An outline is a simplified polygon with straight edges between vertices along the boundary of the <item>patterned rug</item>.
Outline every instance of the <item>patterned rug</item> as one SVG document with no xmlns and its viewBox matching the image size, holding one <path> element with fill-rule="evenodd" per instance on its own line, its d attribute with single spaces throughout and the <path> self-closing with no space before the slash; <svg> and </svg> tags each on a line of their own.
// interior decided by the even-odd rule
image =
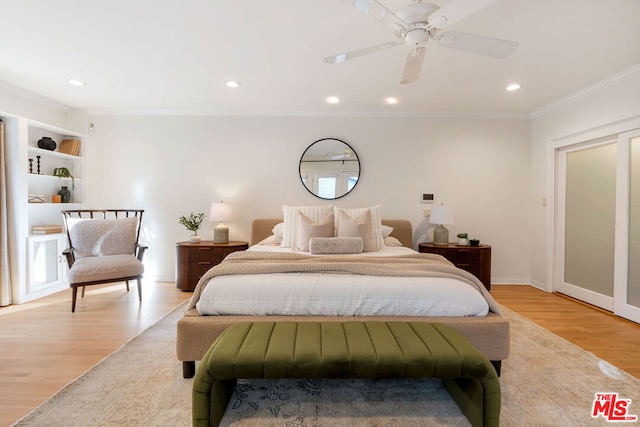
<svg viewBox="0 0 640 427">
<path fill-rule="evenodd" d="M 21 426 L 191 426 L 191 379 L 182 379 L 181 364 L 175 357 L 175 325 L 182 312 L 181 306 L 160 321 L 81 376 L 14 425 Z M 223 426 L 331 426 L 460 426 L 469 424 L 438 380 L 277 380 L 240 381 L 223 420 Z M 503 396 L 501 426 L 576 426 L 609 425 L 602 404 L 597 419 L 591 416 L 596 393 L 617 393 L 616 399 L 629 399 L 626 415 L 640 415 L 640 381 L 507 309 L 501 308 L 511 323 L 512 341 L 511 356 L 503 364 L 501 382 Z"/>
</svg>

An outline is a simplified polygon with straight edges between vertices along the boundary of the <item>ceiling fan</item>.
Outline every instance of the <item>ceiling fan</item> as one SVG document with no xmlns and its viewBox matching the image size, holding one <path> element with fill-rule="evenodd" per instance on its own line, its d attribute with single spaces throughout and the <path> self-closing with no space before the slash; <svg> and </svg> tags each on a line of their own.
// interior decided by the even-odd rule
<svg viewBox="0 0 640 427">
<path fill-rule="evenodd" d="M 352 0 L 353 6 L 365 13 L 374 13 L 378 11 L 383 22 L 389 22 L 396 36 L 401 39 L 342 53 L 324 58 L 325 63 L 334 64 L 404 44 L 412 48 L 407 57 L 401 79 L 401 84 L 407 84 L 416 81 L 419 77 L 425 54 L 427 41 L 432 40 L 437 42 L 439 46 L 497 58 L 504 58 L 515 52 L 520 43 L 454 31 L 441 33 L 442 29 L 486 7 L 496 0 L 451 0 L 442 7 L 419 0 L 414 0 L 412 4 L 394 12 L 378 0 Z"/>
</svg>

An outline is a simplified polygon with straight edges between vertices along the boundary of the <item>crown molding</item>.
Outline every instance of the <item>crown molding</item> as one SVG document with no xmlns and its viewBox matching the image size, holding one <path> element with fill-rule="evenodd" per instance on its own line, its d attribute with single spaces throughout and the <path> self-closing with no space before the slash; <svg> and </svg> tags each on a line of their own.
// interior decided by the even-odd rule
<svg viewBox="0 0 640 427">
<path fill-rule="evenodd" d="M 427 118 L 450 119 L 487 119 L 510 120 L 530 120 L 529 114 L 524 113 L 520 114 L 491 112 L 487 113 L 461 112 L 409 112 L 387 111 L 311 111 L 289 110 L 245 110 L 223 109 L 219 110 L 197 109 L 89 109 L 88 113 L 92 116 L 183 116 L 256 117 L 332 117 L 339 118 L 343 117 L 360 118 Z"/>
<path fill-rule="evenodd" d="M 574 103 L 584 98 L 621 83 L 635 78 L 640 77 L 640 63 L 629 68 L 573 93 L 565 97 L 561 98 L 535 110 L 530 113 L 529 117 L 533 119 L 537 118 L 567 105 Z"/>
</svg>

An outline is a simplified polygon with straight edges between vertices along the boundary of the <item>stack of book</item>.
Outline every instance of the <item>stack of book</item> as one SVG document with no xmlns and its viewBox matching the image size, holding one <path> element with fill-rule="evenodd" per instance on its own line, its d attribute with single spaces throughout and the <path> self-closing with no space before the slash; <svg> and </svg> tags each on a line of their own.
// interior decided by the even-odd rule
<svg viewBox="0 0 640 427">
<path fill-rule="evenodd" d="M 79 154 L 81 141 L 78 139 L 64 139 L 60 144 L 58 151 L 62 153 L 78 156 Z"/>
<path fill-rule="evenodd" d="M 35 225 L 33 226 L 32 227 L 32 234 L 47 234 L 62 233 L 62 226 L 60 225 Z"/>
</svg>

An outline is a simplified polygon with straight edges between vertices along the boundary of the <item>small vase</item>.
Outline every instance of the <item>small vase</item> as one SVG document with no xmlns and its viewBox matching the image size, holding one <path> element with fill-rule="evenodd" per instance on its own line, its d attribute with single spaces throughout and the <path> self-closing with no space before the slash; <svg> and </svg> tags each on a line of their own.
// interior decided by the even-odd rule
<svg viewBox="0 0 640 427">
<path fill-rule="evenodd" d="M 71 192 L 69 191 L 67 186 L 62 186 L 61 189 L 58 194 L 61 196 L 61 202 L 64 203 L 69 203 L 71 199 Z"/>
<path fill-rule="evenodd" d="M 52 137 L 43 137 L 39 140 L 38 140 L 37 144 L 39 148 L 51 151 L 55 150 L 57 145 L 51 138 Z"/>
<path fill-rule="evenodd" d="M 202 239 L 201 235 L 195 234 L 191 236 L 190 237 L 190 242 L 193 243 L 200 243 Z"/>
</svg>

